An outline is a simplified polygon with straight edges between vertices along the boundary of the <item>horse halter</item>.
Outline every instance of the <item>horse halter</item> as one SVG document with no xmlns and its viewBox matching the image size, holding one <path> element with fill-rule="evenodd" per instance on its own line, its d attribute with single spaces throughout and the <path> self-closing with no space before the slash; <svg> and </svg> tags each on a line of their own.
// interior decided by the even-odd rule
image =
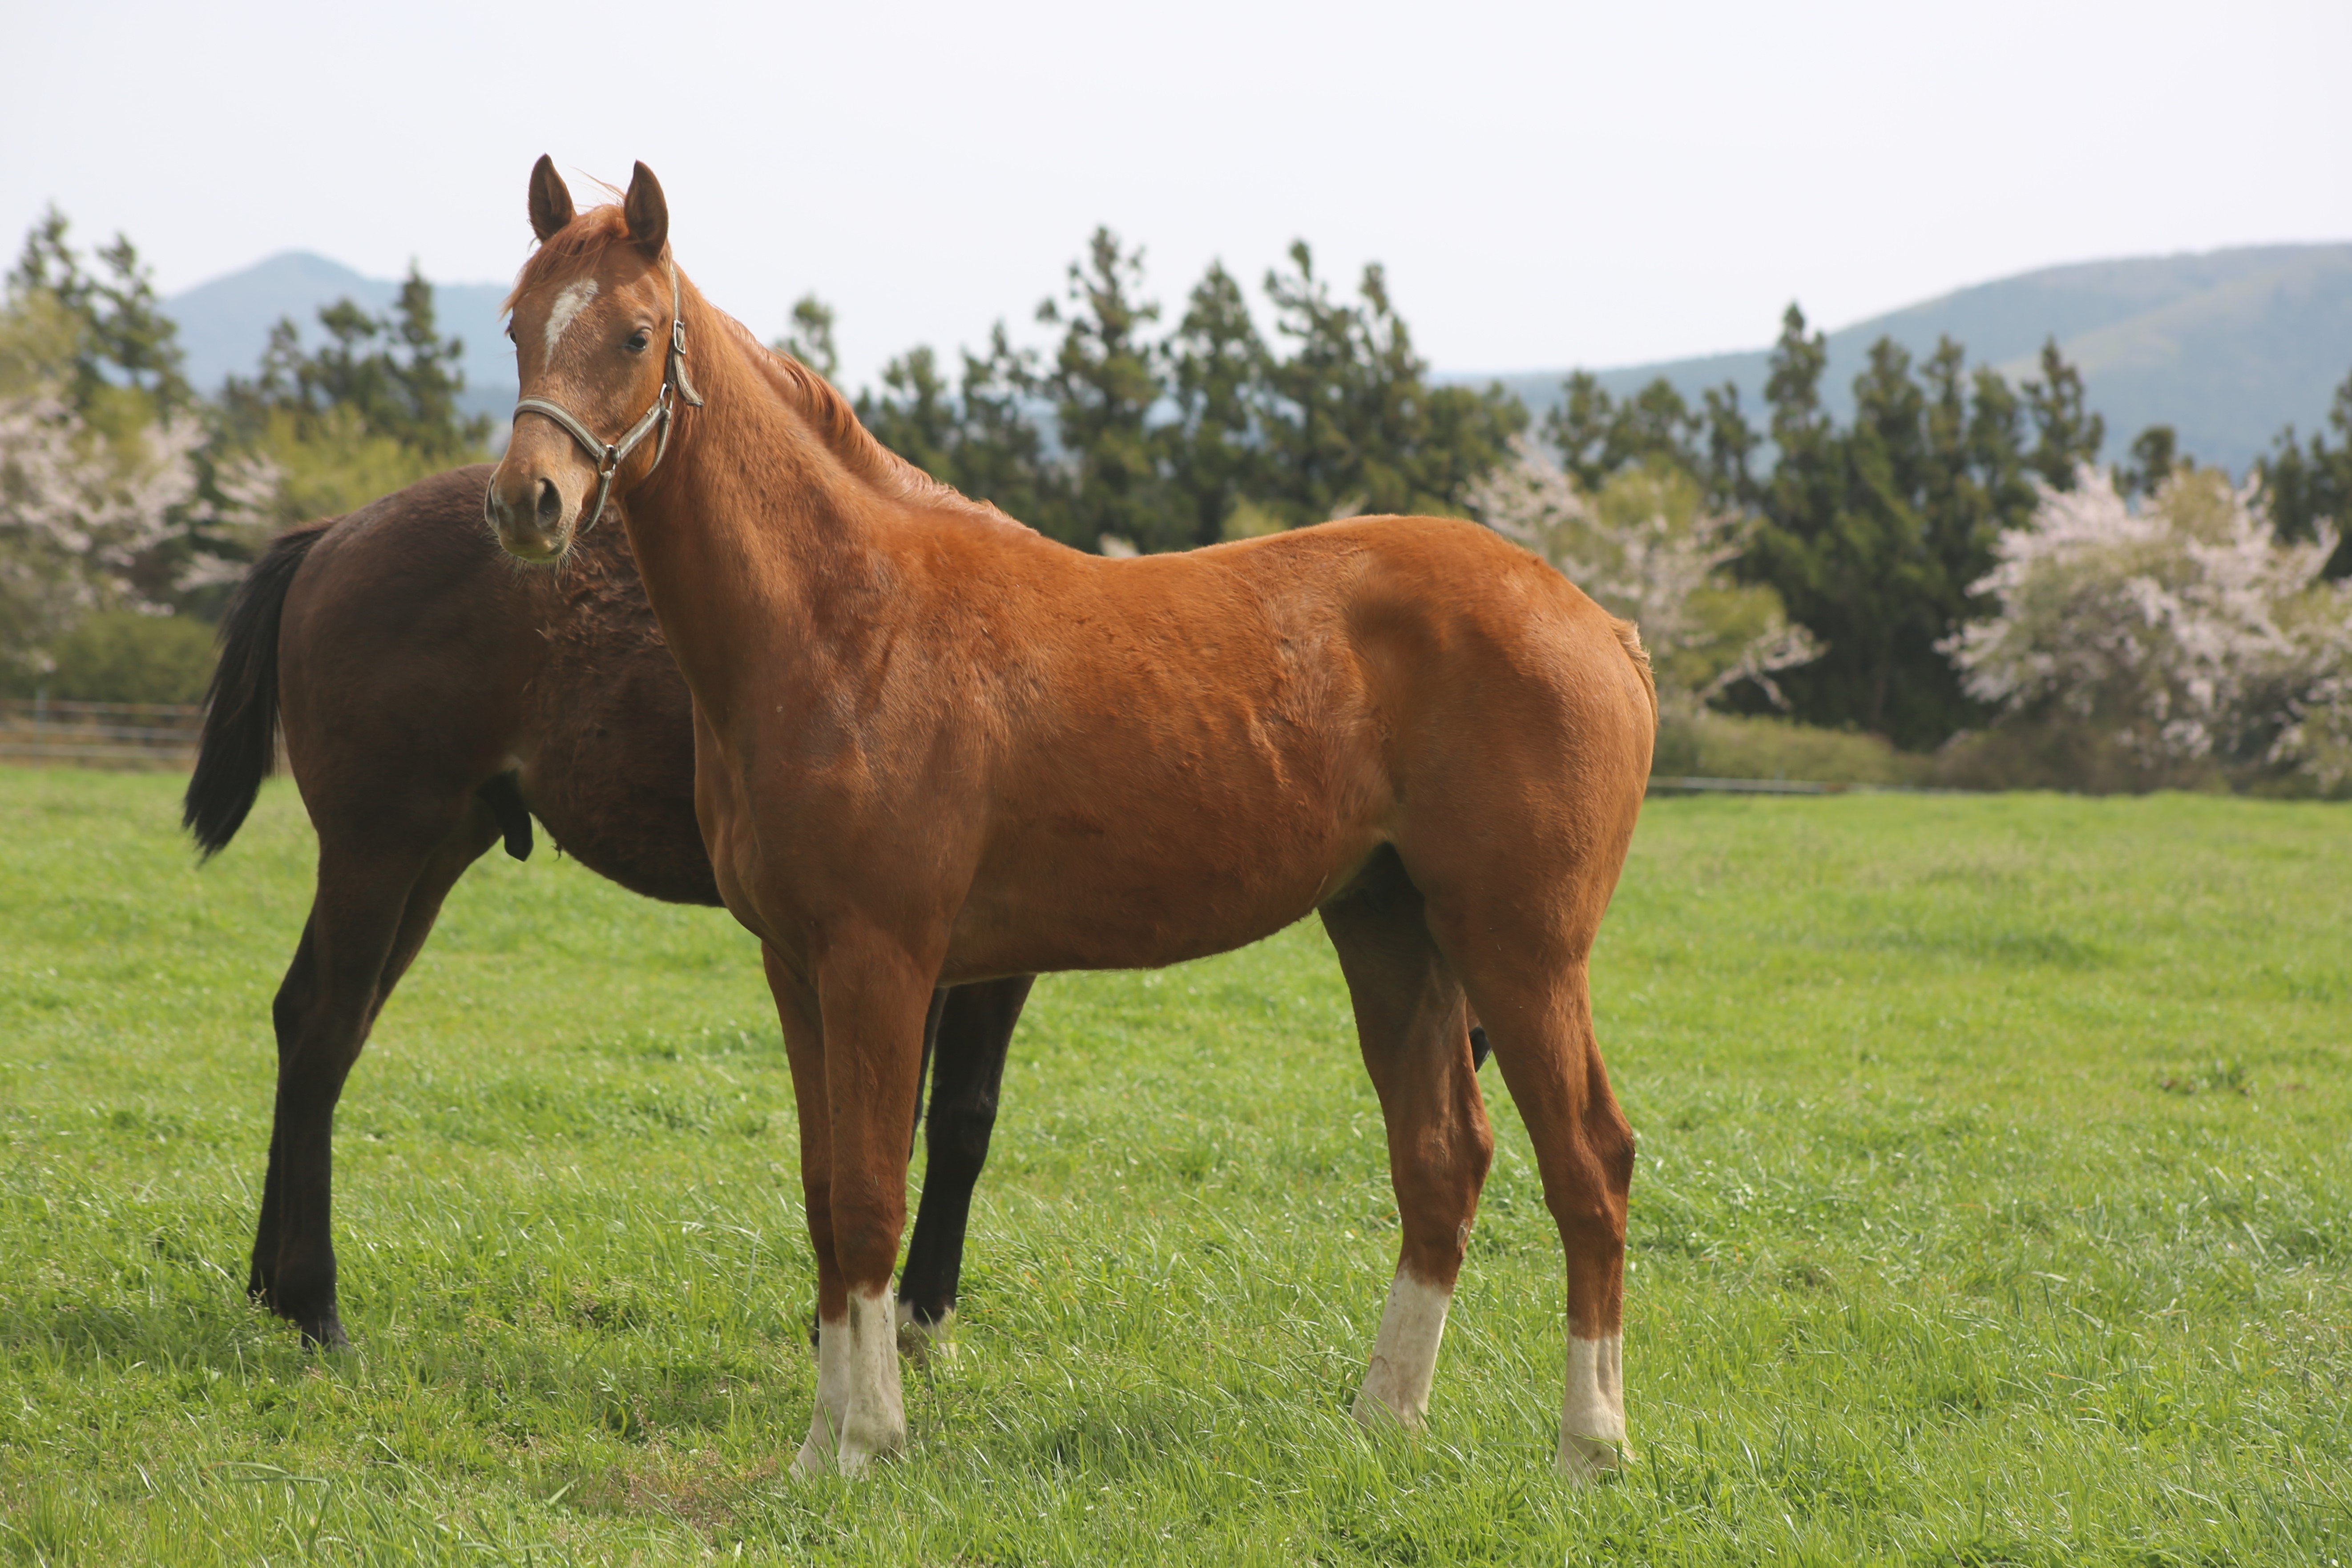
<svg viewBox="0 0 2352 1568">
<path fill-rule="evenodd" d="M 514 407 L 514 419 L 528 412 L 543 415 L 573 437 L 598 463 L 598 487 L 594 509 L 579 531 L 583 533 L 595 528 L 604 509 L 617 468 L 642 442 L 649 432 L 657 432 L 654 468 L 662 460 L 674 414 L 674 401 L 680 399 L 688 406 L 701 407 L 705 402 L 689 381 L 685 363 L 686 348 L 680 289 L 674 260 L 665 260 L 672 290 L 673 321 L 662 384 L 654 405 L 614 443 L 600 442 L 583 421 L 553 402 L 539 397 L 522 397 Z"/>
</svg>

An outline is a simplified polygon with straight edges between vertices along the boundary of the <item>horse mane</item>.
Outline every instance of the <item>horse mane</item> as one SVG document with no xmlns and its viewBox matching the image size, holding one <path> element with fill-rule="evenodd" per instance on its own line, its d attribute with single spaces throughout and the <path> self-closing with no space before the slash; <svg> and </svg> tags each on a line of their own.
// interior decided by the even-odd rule
<svg viewBox="0 0 2352 1568">
<path fill-rule="evenodd" d="M 725 312 L 709 306 L 710 311 L 730 330 L 751 366 L 798 413 L 828 450 L 856 476 L 887 498 L 914 505 L 957 511 L 1028 529 L 992 504 L 968 496 L 933 477 L 883 445 L 859 420 L 851 403 L 831 383 L 793 356 L 761 342 L 749 328 Z"/>
<path fill-rule="evenodd" d="M 746 326 L 694 290 L 707 310 L 730 331 L 751 366 L 808 426 L 823 445 L 856 478 L 889 500 L 989 519 L 1027 531 L 1026 527 L 985 501 L 973 500 L 932 477 L 884 446 L 864 426 L 848 400 L 826 380 L 792 356 L 764 345 Z M 539 246 L 526 260 L 499 310 L 509 313 L 522 295 L 568 263 L 589 258 L 628 237 L 623 207 L 609 203 L 582 211 L 561 231 Z"/>
</svg>

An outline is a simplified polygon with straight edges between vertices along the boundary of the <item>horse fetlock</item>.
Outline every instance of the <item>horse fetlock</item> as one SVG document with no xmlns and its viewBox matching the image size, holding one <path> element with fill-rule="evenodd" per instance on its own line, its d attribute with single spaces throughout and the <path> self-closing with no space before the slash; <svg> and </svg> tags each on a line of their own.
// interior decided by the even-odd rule
<svg viewBox="0 0 2352 1568">
<path fill-rule="evenodd" d="M 903 1448 L 907 1437 L 893 1304 L 887 1291 L 851 1291 L 845 1316 L 820 1324 L 818 1398 L 808 1437 L 795 1460 L 795 1469 L 801 1474 L 858 1474 L 874 1459 Z"/>
<path fill-rule="evenodd" d="M 1569 1337 L 1558 1467 L 1563 1475 L 1573 1480 L 1589 1480 L 1629 1457 L 1623 1408 L 1621 1335 L 1612 1334 L 1596 1338 Z"/>
<path fill-rule="evenodd" d="M 916 1303 L 901 1299 L 895 1308 L 896 1337 L 898 1352 L 919 1367 L 954 1363 L 957 1349 L 954 1332 L 956 1319 L 952 1306 L 936 1314 L 926 1313 Z"/>
<path fill-rule="evenodd" d="M 1402 1266 L 1395 1275 L 1362 1385 L 1353 1410 L 1358 1423 L 1375 1427 L 1392 1424 L 1412 1432 L 1423 1428 L 1452 1291 L 1448 1288 L 1424 1281 Z"/>
<path fill-rule="evenodd" d="M 1563 1435 L 1556 1458 L 1556 1468 L 1564 1479 L 1574 1484 L 1588 1484 L 1597 1481 L 1607 1472 L 1619 1468 L 1631 1452 L 1622 1445 L 1587 1437 Z"/>
</svg>

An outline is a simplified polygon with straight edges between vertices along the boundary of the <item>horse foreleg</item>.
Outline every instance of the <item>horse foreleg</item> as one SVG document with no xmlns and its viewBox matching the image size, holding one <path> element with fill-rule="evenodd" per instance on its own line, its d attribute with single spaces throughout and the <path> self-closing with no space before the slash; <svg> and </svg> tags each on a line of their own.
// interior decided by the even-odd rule
<svg viewBox="0 0 2352 1568">
<path fill-rule="evenodd" d="M 799 1130 L 801 1175 L 805 1218 L 817 1273 L 817 1314 L 813 1337 L 818 1354 L 818 1386 L 808 1435 L 796 1458 L 795 1468 L 803 1474 L 830 1471 L 847 1411 L 847 1335 L 824 1333 L 825 1323 L 845 1321 L 847 1292 L 835 1256 L 831 1195 L 833 1181 L 827 1065 L 823 1027 L 814 991 L 772 947 L 762 943 L 762 961 L 780 1018 L 793 1081 Z"/>
<path fill-rule="evenodd" d="M 920 1199 L 898 1290 L 897 1321 L 907 1348 L 950 1343 L 972 1194 L 988 1152 L 1010 1041 L 1035 977 L 1018 976 L 955 987 L 938 1013 L 926 1130 L 928 1159 Z"/>
<path fill-rule="evenodd" d="M 874 1458 L 904 1446 L 906 1427 L 890 1285 L 905 1223 L 906 1169 L 901 1141 L 914 1113 L 924 1022 L 931 1003 L 937 954 L 919 960 L 883 932 L 868 929 L 836 934 L 817 961 L 814 991 L 821 1022 L 831 1176 L 827 1196 L 831 1249 L 840 1292 L 840 1310 L 820 1294 L 820 1368 L 841 1349 L 846 1389 L 833 1463 L 844 1474 L 856 1473 Z"/>
<path fill-rule="evenodd" d="M 904 1136 L 914 1114 L 924 1024 L 932 998 L 931 976 L 883 942 L 836 942 L 821 961 L 812 984 L 799 977 L 772 948 L 762 951 L 786 1037 L 801 1124 L 803 1189 L 818 1270 L 819 1382 L 817 1409 L 795 1467 L 804 1473 L 861 1471 L 872 1458 L 903 1446 L 906 1429 L 889 1283 L 905 1220 Z"/>
</svg>

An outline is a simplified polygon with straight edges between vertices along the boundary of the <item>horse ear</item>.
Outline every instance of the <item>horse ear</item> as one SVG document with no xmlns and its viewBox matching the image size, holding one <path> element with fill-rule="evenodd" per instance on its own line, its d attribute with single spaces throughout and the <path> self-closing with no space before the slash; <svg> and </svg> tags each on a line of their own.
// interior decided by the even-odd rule
<svg viewBox="0 0 2352 1568">
<path fill-rule="evenodd" d="M 542 153 L 531 171 L 529 195 L 529 210 L 534 234 L 543 244 L 572 221 L 575 212 L 570 193 L 549 156 Z"/>
<path fill-rule="evenodd" d="M 624 215 L 630 240 L 648 258 L 658 258 L 666 243 L 668 219 L 666 199 L 659 183 L 647 166 L 641 161 L 635 163 L 632 180 L 624 200 Z"/>
</svg>

